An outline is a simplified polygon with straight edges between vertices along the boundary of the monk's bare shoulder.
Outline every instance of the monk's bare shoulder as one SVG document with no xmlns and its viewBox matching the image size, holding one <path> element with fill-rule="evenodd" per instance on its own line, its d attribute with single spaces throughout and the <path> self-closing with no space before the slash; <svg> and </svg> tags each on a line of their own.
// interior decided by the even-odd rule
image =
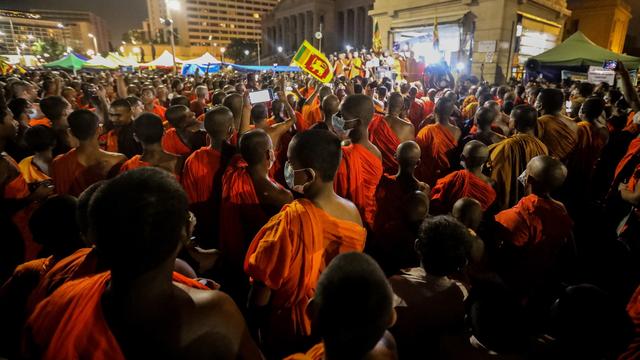
<svg viewBox="0 0 640 360">
<path fill-rule="evenodd" d="M 348 200 L 341 197 L 337 196 L 338 200 L 338 203 L 342 210 L 340 214 L 342 219 L 344 220 L 353 222 L 363 227 L 363 223 L 359 212 L 355 204 Z"/>
<path fill-rule="evenodd" d="M 382 155 L 379 149 L 374 144 L 367 140 L 366 148 L 373 154 L 380 159 L 382 159 Z"/>
</svg>

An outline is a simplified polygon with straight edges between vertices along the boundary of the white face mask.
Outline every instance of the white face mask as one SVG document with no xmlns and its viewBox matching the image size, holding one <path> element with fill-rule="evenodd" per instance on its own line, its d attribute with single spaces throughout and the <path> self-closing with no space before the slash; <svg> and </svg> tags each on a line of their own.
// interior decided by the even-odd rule
<svg viewBox="0 0 640 360">
<path fill-rule="evenodd" d="M 35 119 L 37 117 L 38 113 L 36 109 L 35 108 L 31 108 L 27 110 L 27 115 L 28 115 L 30 119 Z"/>
<path fill-rule="evenodd" d="M 525 171 L 522 172 L 520 176 L 518 176 L 518 180 L 526 189 L 527 185 L 528 173 L 526 169 Z"/>
<path fill-rule="evenodd" d="M 351 122 L 356 121 L 359 119 L 357 118 L 349 120 L 344 120 L 344 118 L 339 116 L 337 112 L 336 114 L 332 115 L 331 122 L 332 120 L 332 125 L 334 129 L 337 136 L 342 139 L 348 138 L 353 128 L 349 129 L 345 129 L 345 124 Z"/>
<path fill-rule="evenodd" d="M 304 188 L 307 184 L 312 182 L 315 178 L 315 173 L 312 169 L 308 168 L 304 169 L 294 170 L 290 163 L 291 162 L 286 161 L 284 168 L 284 176 L 288 187 L 292 190 L 300 194 L 304 194 Z M 299 171 L 309 171 L 312 175 L 312 179 L 306 183 L 298 185 L 295 184 L 295 173 Z"/>
</svg>

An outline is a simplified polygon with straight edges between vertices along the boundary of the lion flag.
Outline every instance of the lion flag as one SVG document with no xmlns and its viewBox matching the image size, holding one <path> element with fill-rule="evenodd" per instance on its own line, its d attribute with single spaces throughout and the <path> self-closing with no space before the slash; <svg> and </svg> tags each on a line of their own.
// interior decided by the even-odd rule
<svg viewBox="0 0 640 360">
<path fill-rule="evenodd" d="M 327 83 L 331 81 L 333 76 L 333 69 L 329 61 L 321 52 L 316 49 L 308 42 L 305 40 L 291 61 L 296 64 L 304 71 L 308 73 L 318 80 L 324 83 Z"/>
</svg>

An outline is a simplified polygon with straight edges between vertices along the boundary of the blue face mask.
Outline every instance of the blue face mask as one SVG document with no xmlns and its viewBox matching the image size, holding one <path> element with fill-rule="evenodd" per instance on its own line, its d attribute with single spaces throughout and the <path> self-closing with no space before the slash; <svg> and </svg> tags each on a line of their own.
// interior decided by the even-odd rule
<svg viewBox="0 0 640 360">
<path fill-rule="evenodd" d="M 345 129 L 345 124 L 351 122 L 356 121 L 359 119 L 357 118 L 349 120 L 343 120 L 345 119 L 337 114 L 333 114 L 331 119 L 333 128 L 335 131 L 336 135 L 342 139 L 348 138 L 350 133 L 353 129 Z"/>
</svg>

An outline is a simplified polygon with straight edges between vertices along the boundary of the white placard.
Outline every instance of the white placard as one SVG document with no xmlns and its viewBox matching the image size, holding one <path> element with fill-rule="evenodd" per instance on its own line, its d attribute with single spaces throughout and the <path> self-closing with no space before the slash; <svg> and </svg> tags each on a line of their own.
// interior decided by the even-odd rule
<svg viewBox="0 0 640 360">
<path fill-rule="evenodd" d="M 480 41 L 478 42 L 477 51 L 481 53 L 484 53 L 495 52 L 497 42 L 494 40 L 489 40 L 487 41 Z"/>
<path fill-rule="evenodd" d="M 588 79 L 587 81 L 594 84 L 598 84 L 604 82 L 614 86 L 615 72 L 612 70 L 608 70 L 601 67 L 594 66 L 590 66 L 588 73 Z"/>
</svg>

